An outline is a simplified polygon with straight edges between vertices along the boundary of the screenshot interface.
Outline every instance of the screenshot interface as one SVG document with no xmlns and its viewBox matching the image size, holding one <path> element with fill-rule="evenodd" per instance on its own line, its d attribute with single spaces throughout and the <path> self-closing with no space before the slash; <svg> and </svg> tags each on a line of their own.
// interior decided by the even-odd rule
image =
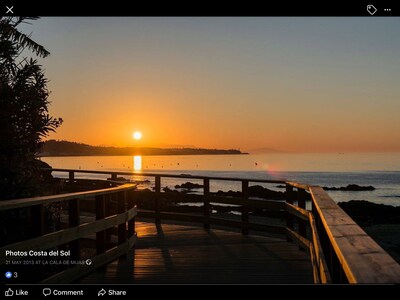
<svg viewBox="0 0 400 300">
<path fill-rule="evenodd" d="M 170 8 L 165 12 L 152 9 L 137 11 L 122 5 L 92 8 L 55 7 L 2 1 L 0 11 L 0 266 L 1 298 L 108 297 L 133 297 L 141 287 L 185 285 L 197 288 L 204 285 L 239 286 L 254 285 L 273 289 L 326 287 L 339 289 L 351 284 L 354 288 L 372 285 L 384 289 L 396 288 L 400 282 L 400 91 L 400 22 L 398 4 L 374 1 L 345 6 L 321 7 L 302 5 L 235 9 L 199 8 L 181 13 Z"/>
</svg>

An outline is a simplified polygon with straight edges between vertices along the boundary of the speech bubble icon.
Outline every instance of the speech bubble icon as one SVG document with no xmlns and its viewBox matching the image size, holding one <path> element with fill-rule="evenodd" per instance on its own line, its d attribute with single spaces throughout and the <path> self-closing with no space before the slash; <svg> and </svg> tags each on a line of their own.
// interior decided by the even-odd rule
<svg viewBox="0 0 400 300">
<path fill-rule="evenodd" d="M 51 289 L 49 288 L 44 288 L 43 291 L 42 290 L 44 296 L 48 296 L 51 295 Z"/>
</svg>

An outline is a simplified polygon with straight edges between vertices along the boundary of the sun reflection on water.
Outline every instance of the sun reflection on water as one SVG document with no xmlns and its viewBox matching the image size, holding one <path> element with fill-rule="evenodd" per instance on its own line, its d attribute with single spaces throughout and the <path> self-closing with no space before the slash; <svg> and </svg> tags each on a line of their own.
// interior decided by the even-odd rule
<svg viewBox="0 0 400 300">
<path fill-rule="evenodd" d="M 133 167 L 134 171 L 141 171 L 142 169 L 142 156 L 138 155 L 140 156 L 134 156 L 133 159 Z"/>
</svg>

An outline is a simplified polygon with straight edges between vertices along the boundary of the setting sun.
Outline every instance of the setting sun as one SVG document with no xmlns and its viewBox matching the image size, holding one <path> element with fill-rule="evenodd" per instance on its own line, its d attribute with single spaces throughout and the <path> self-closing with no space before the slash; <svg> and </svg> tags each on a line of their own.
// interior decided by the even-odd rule
<svg viewBox="0 0 400 300">
<path fill-rule="evenodd" d="M 142 137 L 142 133 L 138 131 L 137 131 L 133 133 L 133 138 L 136 140 L 140 140 Z"/>
</svg>

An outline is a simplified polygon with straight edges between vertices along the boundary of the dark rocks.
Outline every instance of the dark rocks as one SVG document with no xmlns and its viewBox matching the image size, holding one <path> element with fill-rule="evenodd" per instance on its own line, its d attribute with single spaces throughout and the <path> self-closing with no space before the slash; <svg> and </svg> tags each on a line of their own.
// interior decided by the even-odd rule
<svg viewBox="0 0 400 300">
<path fill-rule="evenodd" d="M 189 189 L 197 189 L 205 187 L 203 185 L 189 182 L 185 182 L 187 183 L 184 183 L 180 185 L 175 185 L 175 188 L 187 189 L 191 190 Z"/>
<path fill-rule="evenodd" d="M 257 197 L 267 199 L 277 199 L 282 200 L 280 199 L 285 199 L 285 193 L 268 189 L 269 188 L 265 188 L 259 185 L 254 185 L 256 186 L 250 186 L 249 189 L 249 196 L 252 197 Z"/>
<path fill-rule="evenodd" d="M 363 226 L 378 224 L 400 224 L 400 207 L 395 207 L 390 205 L 378 204 L 363 200 L 352 200 L 348 202 L 339 202 L 338 205 L 351 217 L 360 225 Z"/>
<path fill-rule="evenodd" d="M 372 191 L 376 189 L 372 186 L 360 186 L 356 184 L 350 184 L 345 187 L 323 187 L 324 190 L 331 191 Z"/>
<path fill-rule="evenodd" d="M 179 193 L 179 191 L 170 189 L 167 185 L 166 188 L 165 186 L 162 190 L 167 193 L 174 192 L 175 193 Z"/>
<path fill-rule="evenodd" d="M 148 184 L 152 181 L 148 180 L 135 180 L 134 183 L 137 184 Z"/>
<path fill-rule="evenodd" d="M 248 192 L 249 190 L 249 195 L 250 197 L 254 197 L 266 199 L 270 199 L 281 200 L 285 199 L 285 193 L 283 192 L 271 190 L 267 188 L 265 188 L 259 185 L 254 185 L 256 186 L 250 186 Z M 242 197 L 242 192 L 236 191 L 232 191 L 224 192 L 220 190 L 215 194 L 218 196 Z"/>
<path fill-rule="evenodd" d="M 112 181 L 125 182 L 129 182 L 129 180 L 123 177 L 118 177 L 115 179 L 111 178 L 107 178 L 107 180 Z"/>
</svg>

